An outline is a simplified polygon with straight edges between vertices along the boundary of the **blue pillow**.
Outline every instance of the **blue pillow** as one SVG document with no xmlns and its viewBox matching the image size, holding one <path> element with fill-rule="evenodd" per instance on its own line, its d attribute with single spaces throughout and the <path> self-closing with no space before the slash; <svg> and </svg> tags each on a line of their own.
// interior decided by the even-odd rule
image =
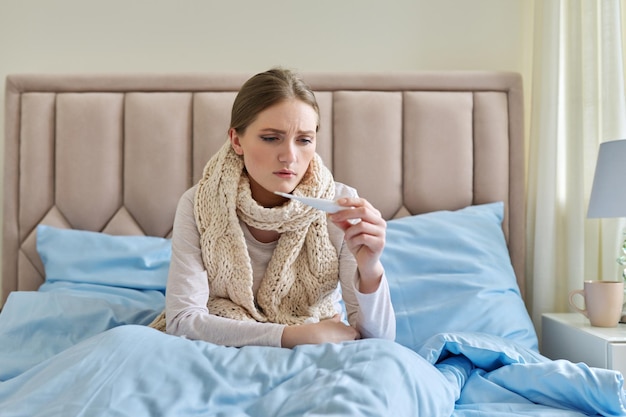
<svg viewBox="0 0 626 417">
<path fill-rule="evenodd" d="M 381 259 L 386 271 L 397 321 L 397 342 L 417 351 L 427 339 L 438 333 L 457 332 L 481 332 L 510 339 L 528 348 L 538 350 L 538 345 L 536 333 L 520 294 L 501 227 L 504 205 L 499 202 L 472 206 L 456 211 L 441 211 L 395 219 L 388 222 L 386 244 Z"/>
<path fill-rule="evenodd" d="M 65 281 L 149 290 L 165 290 L 171 255 L 171 239 L 147 236 L 116 236 L 103 233 L 69 229 L 62 229 L 40 224 L 37 228 L 37 250 L 43 263 L 47 282 Z"/>
</svg>

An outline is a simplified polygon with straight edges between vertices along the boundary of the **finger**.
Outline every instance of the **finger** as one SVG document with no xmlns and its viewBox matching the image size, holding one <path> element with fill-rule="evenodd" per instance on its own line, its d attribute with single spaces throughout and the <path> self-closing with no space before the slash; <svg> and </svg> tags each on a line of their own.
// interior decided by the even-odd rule
<svg viewBox="0 0 626 417">
<path fill-rule="evenodd" d="M 337 201 L 344 207 L 349 208 L 349 210 L 345 209 L 340 211 L 345 215 L 338 218 L 338 219 L 343 220 L 351 220 L 351 224 L 357 224 L 369 212 L 378 212 L 367 200 L 360 198 L 342 198 Z"/>
<path fill-rule="evenodd" d="M 331 215 L 332 220 L 336 222 L 347 221 L 351 219 L 358 219 L 367 222 L 380 225 L 386 225 L 385 221 L 382 217 L 380 211 L 373 207 L 367 200 L 361 199 L 353 199 L 346 198 L 338 200 L 345 203 L 341 206 L 350 207 L 349 209 L 341 210 Z"/>
<path fill-rule="evenodd" d="M 361 222 L 363 218 L 367 216 L 367 211 L 362 207 L 350 207 L 349 209 L 345 209 L 329 215 L 330 219 L 332 221 L 343 229 L 359 223 Z"/>
<path fill-rule="evenodd" d="M 366 249 L 371 255 L 378 256 L 382 253 L 385 243 L 385 239 L 378 237 L 374 237 L 370 235 L 358 235 L 346 241 L 346 243 L 351 253 L 353 253 L 355 256 L 359 253 Z"/>
<path fill-rule="evenodd" d="M 342 219 L 334 217 L 336 215 L 332 214 L 334 215 L 329 215 L 329 219 L 338 227 L 344 232 L 354 225 L 360 223 L 361 219 L 357 217 L 358 218 L 352 219 L 350 218 Z"/>
<path fill-rule="evenodd" d="M 364 206 L 367 202 L 367 200 L 361 198 L 347 197 L 342 197 L 336 201 L 340 206 L 349 207 L 359 207 Z"/>
<path fill-rule="evenodd" d="M 350 241 L 356 238 L 368 236 L 377 239 L 385 240 L 386 232 L 386 228 L 379 225 L 374 224 L 363 221 L 357 225 L 354 225 L 344 230 L 344 238 L 346 241 Z"/>
<path fill-rule="evenodd" d="M 361 336 L 358 330 L 353 327 L 351 327 L 349 328 L 350 332 L 349 339 L 353 340 L 357 340 L 361 338 Z"/>
</svg>

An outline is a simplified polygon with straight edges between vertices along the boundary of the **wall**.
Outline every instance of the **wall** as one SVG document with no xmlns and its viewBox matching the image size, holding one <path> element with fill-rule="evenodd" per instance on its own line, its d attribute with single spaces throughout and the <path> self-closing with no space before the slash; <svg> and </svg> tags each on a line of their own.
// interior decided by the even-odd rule
<svg viewBox="0 0 626 417">
<path fill-rule="evenodd" d="M 261 71 L 277 64 L 303 71 L 352 71 L 465 70 L 508 70 L 523 73 L 527 98 L 530 85 L 533 0 L 317 0 L 313 1 L 291 0 L 183 0 L 179 1 L 167 0 L 0 0 L 0 80 L 10 73 L 140 72 Z M 4 126 L 4 101 L 0 105 L 0 125 Z M 4 97 L 4 81 L 0 91 Z"/>
</svg>

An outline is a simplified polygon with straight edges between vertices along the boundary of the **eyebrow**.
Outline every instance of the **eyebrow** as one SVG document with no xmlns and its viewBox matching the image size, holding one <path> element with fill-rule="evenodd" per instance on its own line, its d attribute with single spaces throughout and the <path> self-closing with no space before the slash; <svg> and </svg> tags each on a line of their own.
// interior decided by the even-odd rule
<svg viewBox="0 0 626 417">
<path fill-rule="evenodd" d="M 260 130 L 261 133 L 270 133 L 283 134 L 283 136 L 286 132 L 282 130 L 273 128 L 265 128 Z M 300 135 L 304 134 L 305 135 L 315 135 L 315 131 L 310 130 L 308 131 L 298 131 L 297 133 Z"/>
</svg>

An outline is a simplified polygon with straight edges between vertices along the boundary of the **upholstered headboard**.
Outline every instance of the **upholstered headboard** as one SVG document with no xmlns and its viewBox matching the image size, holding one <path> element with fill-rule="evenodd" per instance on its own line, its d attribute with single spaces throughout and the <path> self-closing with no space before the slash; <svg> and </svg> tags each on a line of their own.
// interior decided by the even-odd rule
<svg viewBox="0 0 626 417">
<path fill-rule="evenodd" d="M 3 239 L 2 300 L 13 290 L 35 290 L 44 280 L 44 270 L 35 248 L 35 227 L 40 224 L 120 234 L 170 235 L 176 205 L 180 195 L 198 179 L 206 162 L 226 139 L 232 102 L 240 85 L 252 74 L 12 75 L 6 79 L 5 162 Z M 504 229 L 520 287 L 524 292 L 524 164 L 522 80 L 518 74 L 494 72 L 432 72 L 424 73 L 302 73 L 315 91 L 321 108 L 321 125 L 317 149 L 338 180 L 355 187 L 389 218 L 444 209 L 452 210 L 475 204 L 504 200 L 506 209 Z"/>
</svg>

